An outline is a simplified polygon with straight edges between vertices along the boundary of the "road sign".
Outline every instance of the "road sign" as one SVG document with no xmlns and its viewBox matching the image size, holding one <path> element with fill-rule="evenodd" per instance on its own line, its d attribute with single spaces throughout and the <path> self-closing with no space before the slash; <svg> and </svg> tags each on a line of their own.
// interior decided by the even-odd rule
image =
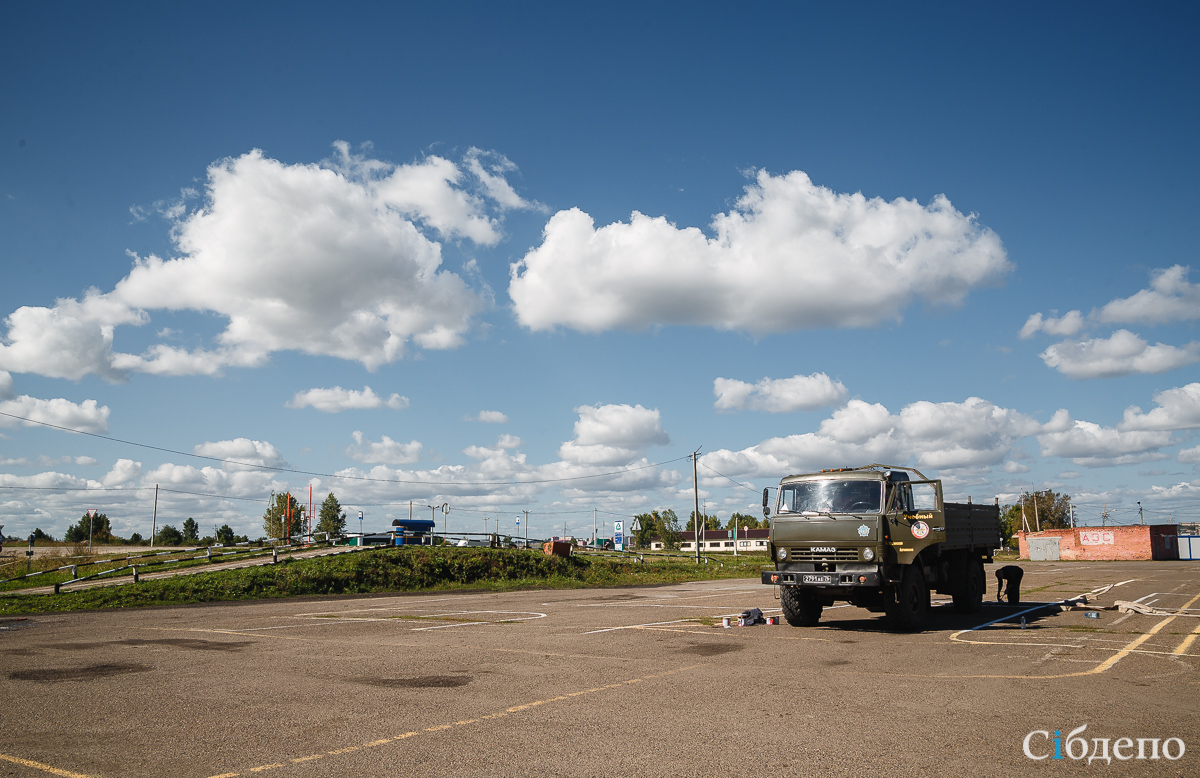
<svg viewBox="0 0 1200 778">
<path fill-rule="evenodd" d="M 89 518 L 94 518 L 97 514 L 97 509 L 88 509 L 87 514 Z"/>
<path fill-rule="evenodd" d="M 617 519 L 614 523 L 614 547 L 616 551 L 623 551 L 623 521 Z"/>
</svg>

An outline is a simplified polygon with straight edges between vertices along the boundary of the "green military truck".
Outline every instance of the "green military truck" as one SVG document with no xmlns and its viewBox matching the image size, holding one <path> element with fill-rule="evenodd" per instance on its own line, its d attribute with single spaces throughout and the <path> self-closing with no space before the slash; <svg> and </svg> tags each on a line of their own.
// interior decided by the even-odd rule
<svg viewBox="0 0 1200 778">
<path fill-rule="evenodd" d="M 768 547 L 776 569 L 762 572 L 762 583 L 778 587 L 784 619 L 792 626 L 817 625 L 823 608 L 839 601 L 885 614 L 892 628 L 917 631 L 925 625 L 932 590 L 951 596 L 958 612 L 975 612 L 980 608 L 987 587 L 983 565 L 1001 545 L 999 504 L 944 503 L 941 481 L 928 479 L 916 469 L 876 464 L 785 477 L 778 488 Z M 771 516 L 768 488 L 762 492 L 765 516 Z"/>
</svg>

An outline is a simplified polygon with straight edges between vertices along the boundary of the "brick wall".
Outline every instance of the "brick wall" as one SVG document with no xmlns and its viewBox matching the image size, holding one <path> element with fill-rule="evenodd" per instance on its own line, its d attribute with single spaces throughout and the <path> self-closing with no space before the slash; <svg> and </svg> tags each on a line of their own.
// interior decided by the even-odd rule
<svg viewBox="0 0 1200 778">
<path fill-rule="evenodd" d="M 1060 530 L 1047 530 L 1037 533 L 1018 532 L 1019 555 L 1023 559 L 1029 559 L 1028 538 L 1059 538 L 1059 556 L 1065 560 L 1159 560 L 1178 559 L 1177 525 L 1138 525 L 1100 528 L 1094 527 Z"/>
</svg>

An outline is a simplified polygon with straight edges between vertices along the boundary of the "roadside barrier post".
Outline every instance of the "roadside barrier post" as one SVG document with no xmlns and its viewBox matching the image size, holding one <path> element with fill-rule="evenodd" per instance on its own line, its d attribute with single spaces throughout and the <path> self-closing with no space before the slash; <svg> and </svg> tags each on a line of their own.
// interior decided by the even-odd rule
<svg viewBox="0 0 1200 778">
<path fill-rule="evenodd" d="M 139 573 L 137 567 L 133 565 L 132 569 L 133 573 L 133 580 L 135 583 L 139 583 Z"/>
<path fill-rule="evenodd" d="M 278 548 L 273 546 L 272 553 L 273 557 L 272 564 L 276 564 L 278 561 Z"/>
<path fill-rule="evenodd" d="M 78 578 L 78 569 L 76 565 L 72 565 L 72 579 L 74 579 Z"/>
</svg>

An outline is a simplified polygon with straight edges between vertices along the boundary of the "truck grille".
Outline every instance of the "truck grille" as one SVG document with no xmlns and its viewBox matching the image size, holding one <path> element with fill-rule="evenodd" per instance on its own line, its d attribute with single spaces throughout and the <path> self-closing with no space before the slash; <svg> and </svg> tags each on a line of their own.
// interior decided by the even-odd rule
<svg viewBox="0 0 1200 778">
<path fill-rule="evenodd" d="M 790 550 L 789 555 L 790 560 L 798 562 L 819 561 L 858 561 L 860 551 L 856 548 L 843 548 L 839 547 L 831 553 L 825 549 L 819 550 L 800 548 Z"/>
</svg>

